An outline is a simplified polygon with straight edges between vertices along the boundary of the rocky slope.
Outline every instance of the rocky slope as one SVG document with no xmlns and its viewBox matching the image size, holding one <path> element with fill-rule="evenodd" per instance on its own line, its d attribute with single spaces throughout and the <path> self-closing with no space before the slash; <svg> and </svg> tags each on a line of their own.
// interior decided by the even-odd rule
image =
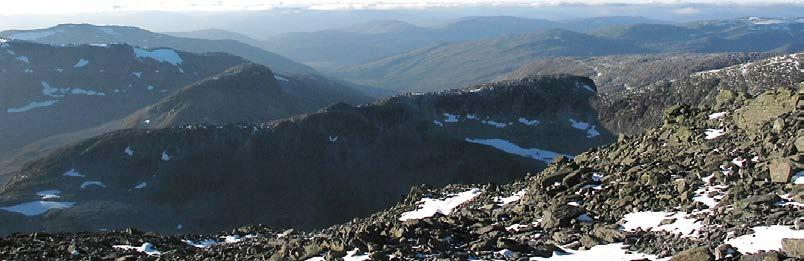
<svg viewBox="0 0 804 261">
<path fill-rule="evenodd" d="M 156 33 L 135 27 L 121 26 L 98 26 L 87 24 L 62 24 L 50 28 L 33 30 L 12 30 L 0 32 L 0 37 L 11 39 L 25 40 L 51 44 L 80 44 L 127 43 L 132 45 L 150 48 L 157 48 L 166 47 L 189 52 L 203 53 L 216 52 L 224 52 L 239 56 L 256 63 L 266 65 L 279 72 L 297 74 L 315 73 L 315 69 L 298 63 L 274 53 L 234 40 L 213 40 L 179 37 Z"/>
<path fill-rule="evenodd" d="M 231 67 L 247 62 L 241 58 L 224 54 L 194 54 L 166 49 L 146 49 L 123 44 L 101 45 L 56 46 L 19 41 L 0 42 L 0 119 L 3 123 L 0 127 L 0 159 L 9 155 L 13 149 L 46 137 L 85 129 L 124 117 L 143 107 L 154 103 L 186 85 L 212 75 L 220 73 Z"/>
<path fill-rule="evenodd" d="M 371 102 L 372 99 L 348 87 L 317 76 L 297 77 L 275 75 L 269 68 L 254 64 L 245 64 L 230 69 L 220 74 L 185 87 L 155 104 L 141 110 L 124 120 L 126 128 L 166 128 L 187 125 L 198 125 L 258 124 L 305 113 L 313 112 L 333 103 L 343 102 L 355 105 Z"/>
<path fill-rule="evenodd" d="M 614 92 L 604 95 L 598 108 L 605 127 L 619 133 L 633 134 L 658 125 L 660 121 L 661 111 L 668 106 L 681 103 L 696 106 L 714 106 L 716 96 L 721 95 L 734 96 L 734 93 L 720 92 L 722 90 L 738 91 L 756 95 L 766 90 L 781 87 L 793 87 L 804 81 L 804 67 L 800 64 L 804 54 L 799 53 L 781 56 L 777 56 L 762 60 L 732 66 L 720 69 L 699 72 L 687 76 L 669 80 L 664 80 L 647 86 L 624 91 L 619 93 Z"/>
<path fill-rule="evenodd" d="M 45 204 L 42 212 L 19 213 L 0 211 L 2 221 L 15 225 L 2 227 L 0 233 L 16 231 L 62 231 L 118 229 L 130 226 L 171 233 L 217 231 L 247 224 L 263 223 L 278 227 L 319 228 L 363 216 L 391 205 L 414 184 L 429 184 L 439 186 L 451 183 L 503 182 L 512 180 L 530 170 L 540 170 L 557 155 L 573 155 L 611 141 L 612 135 L 599 127 L 592 103 L 596 98 L 594 85 L 587 77 L 551 76 L 478 86 L 468 90 L 398 96 L 365 106 L 333 105 L 319 112 L 261 125 L 235 125 L 219 126 L 195 125 L 169 129 L 119 131 L 99 136 L 59 150 L 26 165 L 0 193 L 0 205 L 30 207 L 23 204 Z M 70 206 L 43 203 L 37 192 L 58 190 L 58 201 Z"/>
<path fill-rule="evenodd" d="M 663 111 L 663 125 L 636 136 L 621 136 L 616 143 L 569 158 L 559 157 L 545 170 L 509 184 L 450 185 L 442 188 L 416 187 L 396 206 L 366 218 L 310 232 L 272 229 L 264 226 L 249 226 L 219 234 L 168 236 L 131 230 L 97 233 L 12 235 L 0 239 L 0 254 L 14 258 L 48 257 L 53 258 L 159 258 L 168 260 L 221 259 L 323 260 L 342 258 L 351 260 L 446 259 L 548 260 L 555 258 L 582 260 L 601 258 L 633 259 L 710 260 L 797 260 L 802 258 L 804 238 L 802 214 L 804 210 L 802 160 L 804 133 L 801 129 L 804 106 L 804 84 L 794 89 L 782 88 L 765 92 L 755 97 L 746 93 L 717 101 L 718 106 L 695 109 L 685 105 L 674 106 Z"/>
<path fill-rule="evenodd" d="M 568 74 L 588 77 L 595 81 L 600 93 L 615 95 L 628 90 L 644 87 L 659 82 L 685 77 L 698 72 L 714 70 L 773 57 L 779 55 L 770 53 L 727 53 L 699 54 L 692 53 L 688 54 L 651 54 L 603 56 L 583 58 L 579 57 L 561 57 L 542 59 L 528 63 L 510 73 L 500 76 L 496 80 L 506 80 L 517 79 L 533 75 Z"/>
</svg>

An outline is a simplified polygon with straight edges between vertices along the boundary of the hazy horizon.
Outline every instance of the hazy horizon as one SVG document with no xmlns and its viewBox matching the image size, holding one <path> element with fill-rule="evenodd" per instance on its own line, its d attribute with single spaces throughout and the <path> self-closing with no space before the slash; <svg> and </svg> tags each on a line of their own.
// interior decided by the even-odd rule
<svg viewBox="0 0 804 261">
<path fill-rule="evenodd" d="M 563 20 L 598 17 L 623 16 L 641 17 L 668 22 L 685 22 L 715 19 L 726 19 L 751 16 L 776 17 L 797 17 L 804 12 L 802 1 L 736 1 L 737 4 L 729 5 L 725 3 L 712 4 L 717 1 L 662 1 L 651 4 L 642 3 L 648 1 L 596 1 L 592 4 L 568 4 L 573 1 L 479 1 L 462 1 L 465 4 L 454 4 L 461 1 L 432 1 L 418 7 L 400 4 L 413 1 L 402 1 L 396 6 L 384 8 L 369 4 L 357 5 L 342 0 L 340 6 L 331 5 L 327 9 L 296 1 L 262 10 L 250 10 L 242 5 L 235 5 L 244 1 L 225 1 L 218 11 L 198 7 L 203 11 L 180 8 L 179 4 L 168 5 L 163 8 L 141 8 L 145 10 L 130 10 L 122 7 L 115 9 L 98 8 L 95 12 L 78 14 L 63 13 L 57 14 L 23 14 L 24 5 L 16 8 L 17 15 L 8 9 L 0 12 L 0 30 L 23 29 L 42 29 L 65 23 L 87 23 L 99 25 L 119 25 L 134 26 L 157 32 L 181 32 L 211 29 L 220 29 L 243 34 L 256 39 L 264 39 L 278 34 L 292 32 L 308 32 L 346 27 L 355 24 L 378 20 L 396 20 L 421 26 L 436 26 L 461 17 L 478 16 L 511 16 L 536 19 Z M 338 8 L 350 5 L 352 8 Z M 83 8 L 93 8 L 90 4 Z"/>
</svg>

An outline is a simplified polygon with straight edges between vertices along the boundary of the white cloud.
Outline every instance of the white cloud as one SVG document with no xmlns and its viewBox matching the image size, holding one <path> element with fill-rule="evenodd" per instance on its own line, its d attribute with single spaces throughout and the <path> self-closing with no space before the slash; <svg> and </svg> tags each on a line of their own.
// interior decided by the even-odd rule
<svg viewBox="0 0 804 261">
<path fill-rule="evenodd" d="M 733 0 L 729 1 L 717 0 L 392 0 L 329 0 L 325 1 L 317 0 L 173 0 L 169 1 L 161 0 L 0 0 L 0 15 L 98 13 L 118 11 L 223 11 L 246 10 L 268 10 L 276 8 L 304 8 L 320 10 L 393 9 L 409 9 L 471 5 L 488 5 L 503 6 L 508 5 L 535 6 L 565 4 L 721 4 L 777 4 L 781 3 L 804 4 L 804 0 Z M 691 8 L 682 8 L 674 10 L 681 14 L 689 14 L 696 11 Z"/>
</svg>

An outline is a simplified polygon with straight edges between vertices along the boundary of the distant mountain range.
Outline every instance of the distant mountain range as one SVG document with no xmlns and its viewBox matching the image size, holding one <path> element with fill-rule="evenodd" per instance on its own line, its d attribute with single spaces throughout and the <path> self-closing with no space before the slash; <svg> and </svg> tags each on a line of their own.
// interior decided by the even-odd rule
<svg viewBox="0 0 804 261">
<path fill-rule="evenodd" d="M 459 42 L 497 37 L 512 34 L 528 33 L 548 29 L 563 29 L 587 32 L 611 26 L 641 23 L 660 23 L 660 21 L 637 17 L 606 17 L 572 20 L 559 22 L 555 21 L 504 16 L 494 17 L 469 17 L 457 19 L 446 24 L 433 27 L 422 27 L 403 22 L 391 20 L 363 23 L 344 28 L 313 32 L 287 33 L 274 36 L 264 41 L 261 46 L 323 70 L 358 64 L 411 50 L 449 42 Z M 215 37 L 212 33 L 209 37 Z"/>
<path fill-rule="evenodd" d="M 699 53 L 726 52 L 795 52 L 804 50 L 804 22 L 800 19 L 780 19 L 746 18 L 733 20 L 711 21 L 680 25 L 656 24 L 636 24 L 610 27 L 587 34 L 555 29 L 541 32 L 506 36 L 490 39 L 446 44 L 418 49 L 358 65 L 334 70 L 333 75 L 358 83 L 401 91 L 421 91 L 447 89 L 488 81 L 531 61 L 558 56 L 568 56 L 585 57 L 618 54 L 640 54 L 688 52 Z"/>
<path fill-rule="evenodd" d="M 13 30 L 0 32 L 0 38 L 34 41 L 41 43 L 64 45 L 69 44 L 98 44 L 125 43 L 137 46 L 157 48 L 165 47 L 183 51 L 200 53 L 221 52 L 230 53 L 260 64 L 268 66 L 281 73 L 312 73 L 316 71 L 308 66 L 300 64 L 277 54 L 238 41 L 225 39 L 213 40 L 179 37 L 156 33 L 134 27 L 122 26 L 98 26 L 86 24 L 62 24 L 51 28 L 35 30 Z"/>
</svg>

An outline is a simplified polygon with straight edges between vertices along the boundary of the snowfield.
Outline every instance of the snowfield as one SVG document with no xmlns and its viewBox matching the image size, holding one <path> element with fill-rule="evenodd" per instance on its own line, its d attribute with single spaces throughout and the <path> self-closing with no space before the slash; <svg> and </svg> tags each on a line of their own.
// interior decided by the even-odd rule
<svg viewBox="0 0 804 261">
<path fill-rule="evenodd" d="M 35 216 L 43 214 L 52 209 L 64 209 L 72 207 L 76 202 L 65 202 L 43 201 L 34 201 L 13 206 L 0 208 L 1 209 L 6 211 L 18 213 L 27 216 Z"/>
<path fill-rule="evenodd" d="M 431 217 L 437 213 L 440 213 L 444 215 L 449 215 L 453 209 L 466 202 L 472 199 L 481 193 L 480 189 L 475 188 L 467 191 L 456 194 L 451 197 L 444 199 L 439 199 L 423 198 L 420 203 L 419 209 L 403 213 L 399 219 L 401 221 L 413 219 L 421 219 Z"/>
<path fill-rule="evenodd" d="M 505 140 L 499 139 L 475 139 L 467 138 L 464 140 L 471 143 L 475 143 L 490 146 L 508 153 L 517 155 L 525 157 L 528 157 L 548 163 L 552 162 L 555 157 L 562 155 L 570 157 L 572 156 L 562 154 L 555 152 L 545 150 L 537 149 L 528 149 L 520 147 L 517 145 Z"/>
<path fill-rule="evenodd" d="M 136 57 L 142 59 L 146 58 L 154 60 L 160 62 L 168 63 L 176 66 L 182 63 L 183 61 L 179 54 L 175 51 L 171 49 L 164 49 L 148 50 L 134 47 L 133 50 Z"/>
</svg>

